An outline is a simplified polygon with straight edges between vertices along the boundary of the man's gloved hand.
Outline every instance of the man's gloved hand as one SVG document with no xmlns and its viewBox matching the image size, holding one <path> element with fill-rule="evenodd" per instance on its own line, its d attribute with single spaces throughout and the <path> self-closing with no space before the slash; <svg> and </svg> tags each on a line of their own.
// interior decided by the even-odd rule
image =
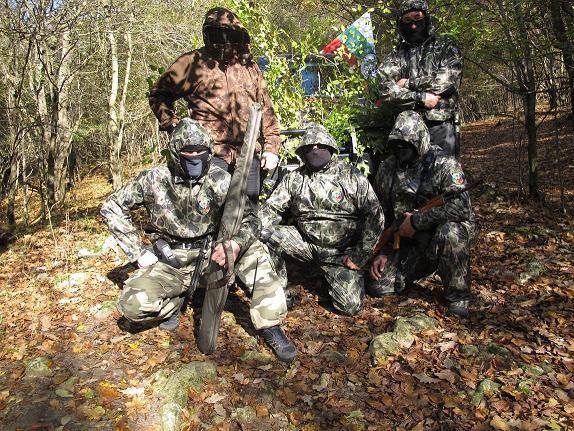
<svg viewBox="0 0 574 431">
<path fill-rule="evenodd" d="M 222 243 L 218 243 L 215 247 L 213 251 L 211 259 L 215 262 L 222 267 L 228 268 L 225 250 Z M 235 241 L 231 240 L 230 243 L 232 248 L 234 261 L 237 260 L 240 251 L 240 247 Z"/>
<path fill-rule="evenodd" d="M 264 151 L 261 157 L 261 167 L 266 170 L 270 171 L 276 168 L 279 162 L 279 157 L 278 155 L 268 151 Z"/>
<path fill-rule="evenodd" d="M 137 263 L 139 268 L 145 268 L 150 266 L 153 265 L 158 262 L 158 259 L 156 255 L 148 250 L 147 250 L 138 258 Z"/>
</svg>

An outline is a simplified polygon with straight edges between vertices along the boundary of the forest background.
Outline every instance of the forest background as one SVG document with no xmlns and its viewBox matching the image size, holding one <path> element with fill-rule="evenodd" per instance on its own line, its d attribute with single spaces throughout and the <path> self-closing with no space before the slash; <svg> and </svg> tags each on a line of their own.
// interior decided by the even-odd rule
<svg viewBox="0 0 574 431">
<path fill-rule="evenodd" d="M 159 130 L 146 100 L 149 87 L 160 74 L 180 54 L 202 45 L 201 24 L 206 10 L 217 3 L 205 0 L 173 1 L 23 1 L 7 0 L 2 4 L 0 45 L 0 194 L 3 204 L 3 225 L 10 231 L 20 220 L 24 224 L 48 218 L 61 203 L 74 182 L 97 170 L 107 170 L 115 189 L 126 180 L 126 168 L 144 162 L 157 162 L 166 138 Z M 541 123 L 557 119 L 558 112 L 572 109 L 574 76 L 574 15 L 571 1 L 490 0 L 448 1 L 440 0 L 430 3 L 440 31 L 458 42 L 465 56 L 462 96 L 463 122 L 500 116 L 513 120 L 513 163 L 518 173 L 512 180 L 511 188 L 538 201 L 547 197 L 539 172 L 537 131 Z M 347 139 L 357 99 L 366 96 L 366 83 L 357 69 L 349 69 L 344 62 L 334 60 L 332 77 L 322 90 L 326 98 L 306 99 L 301 86 L 301 73 L 310 54 L 315 54 L 338 33 L 367 10 L 372 10 L 379 61 L 396 42 L 394 11 L 397 1 L 364 2 L 295 0 L 281 1 L 229 0 L 223 4 L 237 12 L 252 35 L 254 56 L 265 55 L 269 63 L 266 76 L 282 128 L 297 127 L 305 120 L 320 120 L 342 141 Z M 554 186 L 560 188 L 560 207 L 567 207 L 561 176 Z M 559 160 L 562 149 L 558 134 L 551 149 Z"/>
</svg>

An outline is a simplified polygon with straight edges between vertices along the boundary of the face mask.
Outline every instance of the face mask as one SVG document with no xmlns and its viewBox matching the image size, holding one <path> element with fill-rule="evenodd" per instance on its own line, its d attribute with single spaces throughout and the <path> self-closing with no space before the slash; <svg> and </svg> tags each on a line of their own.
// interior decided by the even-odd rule
<svg viewBox="0 0 574 431">
<path fill-rule="evenodd" d="M 428 34 L 427 19 L 422 19 L 417 21 L 406 23 L 401 22 L 400 25 L 401 34 L 402 34 L 407 42 L 411 44 L 421 44 L 428 38 Z M 412 28 L 414 23 L 415 28 Z"/>
<path fill-rule="evenodd" d="M 418 152 L 415 147 L 411 144 L 406 142 L 400 141 L 396 141 L 392 146 L 392 150 L 394 155 L 397 160 L 399 167 L 404 168 L 410 167 L 415 162 L 418 157 Z"/>
<path fill-rule="evenodd" d="M 305 163 L 310 169 L 314 171 L 318 171 L 324 168 L 328 164 L 331 159 L 332 154 L 330 150 L 326 148 L 314 148 L 310 147 L 310 149 L 303 152 L 303 158 Z"/>
<path fill-rule="evenodd" d="M 182 168 L 185 173 L 186 177 L 190 179 L 195 180 L 199 179 L 204 173 L 207 167 L 208 159 L 210 154 L 206 151 L 205 153 L 199 155 L 193 156 L 186 156 L 180 155 L 180 163 Z"/>
</svg>

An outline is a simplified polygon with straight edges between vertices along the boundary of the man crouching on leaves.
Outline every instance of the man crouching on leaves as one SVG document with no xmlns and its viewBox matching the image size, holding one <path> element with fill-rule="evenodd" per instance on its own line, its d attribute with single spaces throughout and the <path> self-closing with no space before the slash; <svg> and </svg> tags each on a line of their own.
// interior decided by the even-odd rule
<svg viewBox="0 0 574 431">
<path fill-rule="evenodd" d="M 208 234 L 215 239 L 231 178 L 230 174 L 211 163 L 212 151 L 212 140 L 206 129 L 193 120 L 186 118 L 179 122 L 170 139 L 167 166 L 159 166 L 144 171 L 125 186 L 112 194 L 102 206 L 101 212 L 113 235 L 132 262 L 137 262 L 140 269 L 126 281 L 118 303 L 119 312 L 130 322 L 139 323 L 159 322 L 160 329 L 173 331 L 178 327 L 183 303 L 203 241 Z M 231 242 L 235 259 L 240 256 L 235 268 L 238 278 L 254 292 L 250 313 L 255 327 L 263 332 L 264 337 L 269 332 L 282 335 L 282 349 L 273 348 L 281 360 L 291 361 L 297 352 L 279 327 L 287 309 L 280 279 L 271 265 L 266 246 L 254 239 L 259 231 L 259 219 L 247 210 L 240 232 Z M 130 210 L 142 206 L 148 211 L 148 222 L 145 232 L 152 241 L 163 239 L 171 248 L 175 262 L 160 257 L 144 246 L 130 216 Z M 221 266 L 226 266 L 226 259 L 222 244 L 217 244 L 210 258 Z M 206 260 L 202 272 L 209 266 Z"/>
<path fill-rule="evenodd" d="M 437 271 L 446 290 L 445 295 L 448 302 L 448 313 L 461 317 L 468 317 L 470 294 L 470 245 L 478 233 L 468 193 L 464 191 L 443 205 L 424 212 L 413 211 L 431 199 L 447 192 L 463 191 L 466 186 L 465 176 L 459 162 L 447 154 L 439 147 L 431 145 L 429 132 L 421 116 L 413 111 L 404 111 L 398 117 L 389 138 L 389 145 L 393 152 L 392 156 L 383 161 L 376 176 L 375 189 L 383 206 L 387 226 L 396 220 L 405 217 L 398 231 L 401 237 L 399 250 L 393 250 L 390 246 L 374 259 L 371 269 L 371 276 L 375 281 L 367 286 L 369 293 L 374 296 L 381 296 L 395 292 L 399 293 L 414 282 Z"/>
<path fill-rule="evenodd" d="M 305 132 L 296 151 L 305 164 L 285 177 L 261 208 L 259 214 L 263 226 L 262 237 L 278 255 L 287 256 L 318 267 L 326 279 L 334 307 L 343 314 L 354 315 L 361 311 L 365 295 L 364 274 L 361 268 L 370 259 L 371 251 L 379 236 L 383 222 L 383 214 L 376 195 L 368 180 L 355 167 L 337 160 L 338 147 L 334 138 L 319 124 L 311 123 L 304 126 Z M 282 215 L 288 211 L 294 218 L 293 226 L 281 226 Z"/>
</svg>

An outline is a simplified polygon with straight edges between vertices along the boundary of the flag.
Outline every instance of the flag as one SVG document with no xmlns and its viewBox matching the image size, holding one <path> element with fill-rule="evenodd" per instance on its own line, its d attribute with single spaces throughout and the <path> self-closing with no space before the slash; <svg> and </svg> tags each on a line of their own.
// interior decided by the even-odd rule
<svg viewBox="0 0 574 431">
<path fill-rule="evenodd" d="M 367 58 L 373 58 L 375 55 L 375 46 L 372 23 L 370 13 L 368 11 L 358 19 L 321 50 L 321 54 L 328 54 L 336 52 L 339 48 L 344 49 L 344 56 L 347 62 L 352 66 L 356 65 L 358 61 Z"/>
</svg>

